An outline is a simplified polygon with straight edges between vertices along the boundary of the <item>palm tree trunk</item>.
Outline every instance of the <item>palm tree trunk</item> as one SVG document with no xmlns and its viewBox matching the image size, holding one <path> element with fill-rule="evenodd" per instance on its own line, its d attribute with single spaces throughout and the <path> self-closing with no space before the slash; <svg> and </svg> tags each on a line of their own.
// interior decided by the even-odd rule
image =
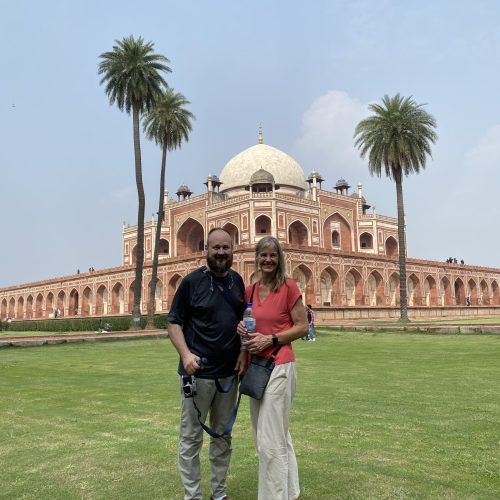
<svg viewBox="0 0 500 500">
<path fill-rule="evenodd" d="M 133 105 L 133 132 L 135 163 L 135 172 L 138 197 L 138 212 L 137 235 L 137 247 L 134 292 L 134 298 L 133 311 L 131 325 L 131 329 L 139 329 L 140 327 L 142 284 L 144 256 L 144 227 L 145 197 L 142 176 L 142 170 L 139 127 L 139 106 Z"/>
<path fill-rule="evenodd" d="M 166 160 L 167 150 L 166 146 L 163 146 L 161 169 L 159 203 L 157 225 L 155 239 L 153 260 L 152 267 L 152 275 L 150 287 L 150 294 L 148 306 L 148 315 L 146 328 L 154 328 L 154 316 L 156 303 L 155 299 L 157 280 L 157 276 L 159 257 L 159 250 L 161 235 L 161 230 L 163 219 L 164 203 L 165 181 Z"/>
<path fill-rule="evenodd" d="M 395 178 L 397 195 L 398 230 L 399 263 L 400 285 L 400 321 L 408 321 L 407 300 L 406 268 L 406 249 L 405 226 L 405 219 L 403 195 L 402 182 L 402 172 L 400 172 Z"/>
</svg>

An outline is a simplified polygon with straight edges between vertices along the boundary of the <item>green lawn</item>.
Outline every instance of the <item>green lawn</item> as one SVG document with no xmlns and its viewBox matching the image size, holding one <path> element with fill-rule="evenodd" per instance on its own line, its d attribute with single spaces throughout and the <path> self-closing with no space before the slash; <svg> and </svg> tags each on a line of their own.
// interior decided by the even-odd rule
<svg viewBox="0 0 500 500">
<path fill-rule="evenodd" d="M 500 499 L 500 336 L 400 334 L 327 332 L 320 328 L 317 343 L 296 341 L 299 381 L 292 419 L 292 433 L 297 454 L 303 494 L 300 499 Z M 25 348 L 0 348 L 0 499 L 183 499 L 176 467 L 179 402 L 177 391 L 176 357 L 168 339 L 74 344 Z M 237 500 L 256 499 L 257 461 L 249 428 L 248 403 L 244 401 L 235 427 L 233 445 L 234 449 L 228 492 Z M 208 499 L 207 453 L 204 448 L 204 491 Z"/>
</svg>

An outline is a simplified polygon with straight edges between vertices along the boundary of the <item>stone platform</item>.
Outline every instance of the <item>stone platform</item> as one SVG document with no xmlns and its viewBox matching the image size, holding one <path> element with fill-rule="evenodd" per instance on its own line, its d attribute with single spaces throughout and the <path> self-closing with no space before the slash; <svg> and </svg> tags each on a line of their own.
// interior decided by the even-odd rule
<svg viewBox="0 0 500 500">
<path fill-rule="evenodd" d="M 132 332 L 126 331 L 121 332 L 99 333 L 63 333 L 40 336 L 20 336 L 0 337 L 0 347 L 33 347 L 37 346 L 79 342 L 91 342 L 121 340 L 133 340 L 153 338 L 168 338 L 168 333 L 163 330 L 141 330 Z"/>
</svg>

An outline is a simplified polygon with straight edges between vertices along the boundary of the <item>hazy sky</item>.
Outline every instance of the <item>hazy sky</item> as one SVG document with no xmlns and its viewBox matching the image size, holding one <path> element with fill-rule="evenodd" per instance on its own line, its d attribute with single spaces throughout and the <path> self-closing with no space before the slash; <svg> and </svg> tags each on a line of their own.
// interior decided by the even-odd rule
<svg viewBox="0 0 500 500">
<path fill-rule="evenodd" d="M 413 95 L 437 120 L 439 138 L 425 172 L 404 180 L 409 256 L 442 261 L 451 256 L 479 265 L 499 267 L 500 232 L 497 187 L 500 177 L 500 1 L 450 1 L 284 1 L 239 0 L 133 2 L 126 0 L 45 1 L 1 0 L 0 39 L 3 48 L 0 84 L 0 235 L 0 287 L 75 273 L 76 269 L 120 266 L 122 222 L 137 223 L 131 117 L 110 106 L 97 74 L 100 53 L 111 50 L 115 40 L 131 34 L 155 42 L 155 51 L 171 59 L 169 85 L 192 102 L 190 109 L 196 116 L 190 141 L 167 159 L 167 188 L 172 194 L 185 182 L 195 194 L 203 193 L 207 173 L 218 173 L 235 154 L 257 143 L 258 126 L 262 124 L 265 142 L 295 157 L 307 175 L 314 169 L 321 173 L 329 190 L 341 176 L 352 184 L 363 183 L 365 199 L 381 214 L 396 216 L 395 187 L 389 179 L 371 177 L 353 146 L 353 128 L 367 113 L 367 104 L 390 94 Z M 161 151 L 142 137 L 143 165 L 148 219 L 156 211 Z"/>
</svg>

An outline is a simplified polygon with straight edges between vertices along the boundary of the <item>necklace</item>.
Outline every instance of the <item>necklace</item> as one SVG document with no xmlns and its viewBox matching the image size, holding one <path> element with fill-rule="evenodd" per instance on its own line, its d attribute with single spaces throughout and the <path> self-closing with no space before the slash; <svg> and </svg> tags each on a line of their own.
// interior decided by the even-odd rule
<svg viewBox="0 0 500 500">
<path fill-rule="evenodd" d="M 228 286 L 227 287 L 228 290 L 231 290 L 234 284 L 234 279 L 232 273 L 228 270 L 228 275 L 220 279 L 216 278 L 215 279 L 215 284 L 220 291 L 223 292 L 225 282 L 229 276 L 230 281 Z M 213 274 L 207 266 L 206 266 L 202 273 L 208 273 L 208 274 L 210 278 L 210 291 L 213 292 L 214 288 L 214 278 Z"/>
</svg>

